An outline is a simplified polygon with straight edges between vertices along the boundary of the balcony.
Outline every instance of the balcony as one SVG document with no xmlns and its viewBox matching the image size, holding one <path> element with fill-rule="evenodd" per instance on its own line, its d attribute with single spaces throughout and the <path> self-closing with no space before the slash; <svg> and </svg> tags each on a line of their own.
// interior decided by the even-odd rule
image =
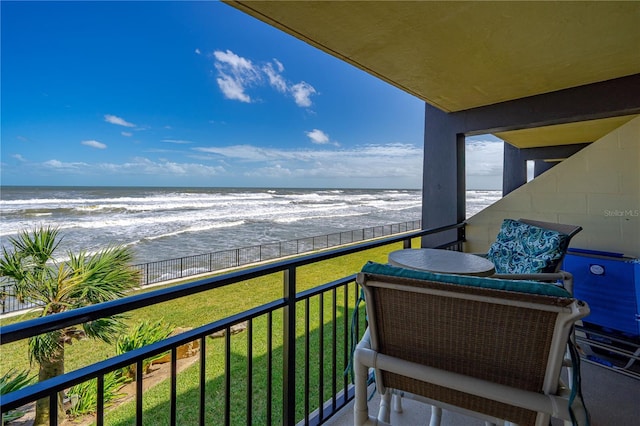
<svg viewBox="0 0 640 426">
<path fill-rule="evenodd" d="M 353 390 L 348 374 L 351 349 L 366 327 L 363 306 L 358 304 L 360 292 L 354 280 L 357 270 L 349 271 L 346 276 L 318 285 L 305 284 L 309 277 L 307 268 L 323 262 L 363 264 L 367 260 L 385 261 L 387 252 L 401 247 L 410 247 L 414 239 L 439 233 L 458 234 L 442 248 L 461 249 L 466 224 L 462 223 L 429 230 L 423 230 L 316 253 L 136 295 L 115 301 L 1 327 L 1 341 L 3 345 L 56 329 L 149 306 L 169 307 L 161 304 L 190 296 L 209 297 L 211 291 L 256 279 L 253 283 L 269 279 L 280 283 L 276 297 L 261 301 L 247 310 L 210 322 L 146 347 L 113 357 L 3 396 L 1 411 L 6 412 L 42 398 L 50 398 L 51 424 L 57 424 L 58 406 L 52 396 L 76 384 L 96 379 L 98 393 L 95 424 L 266 424 L 351 424 Z M 632 424 L 640 415 L 640 409 L 635 400 L 640 389 L 640 381 L 595 365 L 583 362 L 583 389 L 593 425 Z M 106 374 L 135 364 L 136 377 L 130 414 L 117 421 L 111 419 L 102 392 Z M 162 401 L 153 405 L 149 403 L 143 373 L 143 360 L 169 352 L 170 376 L 167 393 Z M 201 350 L 192 373 L 196 375 L 193 386 L 184 391 L 183 373 L 178 373 L 178 347 L 197 341 Z M 405 411 L 391 418 L 397 424 L 427 424 L 429 407 L 404 398 Z M 445 412 L 442 419 L 445 425 L 481 424 L 475 420 Z M 246 331 L 232 337 L 232 327 L 246 322 Z M 224 338 L 211 343 L 210 334 L 224 332 Z M 220 363 L 219 373 L 211 374 L 212 366 Z"/>
</svg>

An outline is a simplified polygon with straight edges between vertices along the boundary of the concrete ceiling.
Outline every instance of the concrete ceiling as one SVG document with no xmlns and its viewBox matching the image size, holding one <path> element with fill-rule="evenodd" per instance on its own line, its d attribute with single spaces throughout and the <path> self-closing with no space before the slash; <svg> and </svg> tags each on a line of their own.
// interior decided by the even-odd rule
<svg viewBox="0 0 640 426">
<path fill-rule="evenodd" d="M 369 73 L 405 91 L 446 112 L 454 112 L 640 73 L 640 2 L 556 2 L 348 1 L 227 1 L 233 6 Z M 597 120 L 588 126 L 592 133 L 576 135 L 575 143 L 595 140 L 604 133 Z M 563 142 L 550 142 L 558 145 L 572 139 L 568 126 L 563 129 Z M 512 132 L 505 132 L 501 137 L 508 138 Z M 602 122 L 608 129 L 612 123 Z M 552 139 L 553 130 L 545 138 Z"/>
<path fill-rule="evenodd" d="M 495 136 L 519 148 L 530 148 L 585 143 L 590 143 L 604 136 L 637 116 L 635 114 L 626 116 L 564 124 L 534 128 L 495 133 Z"/>
</svg>

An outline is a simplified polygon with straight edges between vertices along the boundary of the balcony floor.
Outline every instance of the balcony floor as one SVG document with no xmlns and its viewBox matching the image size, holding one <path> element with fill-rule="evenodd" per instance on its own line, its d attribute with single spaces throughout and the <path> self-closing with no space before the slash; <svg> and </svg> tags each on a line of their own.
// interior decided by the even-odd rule
<svg viewBox="0 0 640 426">
<path fill-rule="evenodd" d="M 640 380 L 635 379 L 608 369 L 586 362 L 581 362 L 582 376 L 582 388 L 584 396 L 585 404 L 591 416 L 591 426 L 606 426 L 617 425 L 624 426 L 637 424 L 640 414 Z M 405 426 L 428 425 L 430 416 L 430 406 L 408 399 L 403 399 L 403 413 L 392 412 L 391 421 L 392 425 Z M 442 426 L 485 426 L 484 421 L 444 410 L 442 416 Z M 353 401 L 348 406 L 325 424 L 333 426 L 345 426 L 353 424 Z M 369 403 L 370 415 L 376 415 L 380 397 L 376 394 Z M 552 425 L 561 425 L 562 421 L 554 420 Z"/>
</svg>

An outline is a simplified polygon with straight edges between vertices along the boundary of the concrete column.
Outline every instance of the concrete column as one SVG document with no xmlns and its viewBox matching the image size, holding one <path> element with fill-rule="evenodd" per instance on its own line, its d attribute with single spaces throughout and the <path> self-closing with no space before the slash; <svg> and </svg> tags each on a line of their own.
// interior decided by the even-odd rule
<svg viewBox="0 0 640 426">
<path fill-rule="evenodd" d="M 465 138 L 463 134 L 458 132 L 456 128 L 457 120 L 453 116 L 425 103 L 424 163 L 423 176 L 423 228 L 428 229 L 457 223 L 465 219 L 466 188 L 465 179 Z M 433 247 L 456 239 L 456 230 L 438 235 L 423 237 L 422 247 Z"/>
<path fill-rule="evenodd" d="M 504 196 L 523 185 L 527 182 L 527 177 L 526 162 L 521 153 L 521 150 L 505 142 L 504 145 L 503 168 L 503 185 L 502 192 Z"/>
</svg>

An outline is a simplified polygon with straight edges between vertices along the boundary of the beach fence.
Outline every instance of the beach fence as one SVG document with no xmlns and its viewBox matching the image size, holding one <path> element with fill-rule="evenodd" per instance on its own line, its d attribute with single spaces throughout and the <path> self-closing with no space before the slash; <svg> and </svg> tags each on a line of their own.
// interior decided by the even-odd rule
<svg viewBox="0 0 640 426">
<path fill-rule="evenodd" d="M 323 235 L 219 251 L 215 252 L 133 265 L 132 267 L 140 272 L 140 287 L 188 277 L 257 263 L 363 241 L 421 229 L 421 219 L 399 223 L 372 227 Z M 13 284 L 7 279 L 0 281 L 0 315 L 37 306 L 32 303 L 25 303 L 18 301 L 13 295 Z"/>
<path fill-rule="evenodd" d="M 2 314 L 19 311 L 37 306 L 36 303 L 21 301 L 15 297 L 14 284 L 6 277 L 0 277 L 0 314 Z"/>
<path fill-rule="evenodd" d="M 396 234 L 421 229 L 421 220 L 372 227 L 298 239 L 225 250 L 209 253 L 135 265 L 133 267 L 139 270 L 141 274 L 141 281 L 139 285 L 143 286 L 223 270 L 310 252 Z"/>
</svg>

